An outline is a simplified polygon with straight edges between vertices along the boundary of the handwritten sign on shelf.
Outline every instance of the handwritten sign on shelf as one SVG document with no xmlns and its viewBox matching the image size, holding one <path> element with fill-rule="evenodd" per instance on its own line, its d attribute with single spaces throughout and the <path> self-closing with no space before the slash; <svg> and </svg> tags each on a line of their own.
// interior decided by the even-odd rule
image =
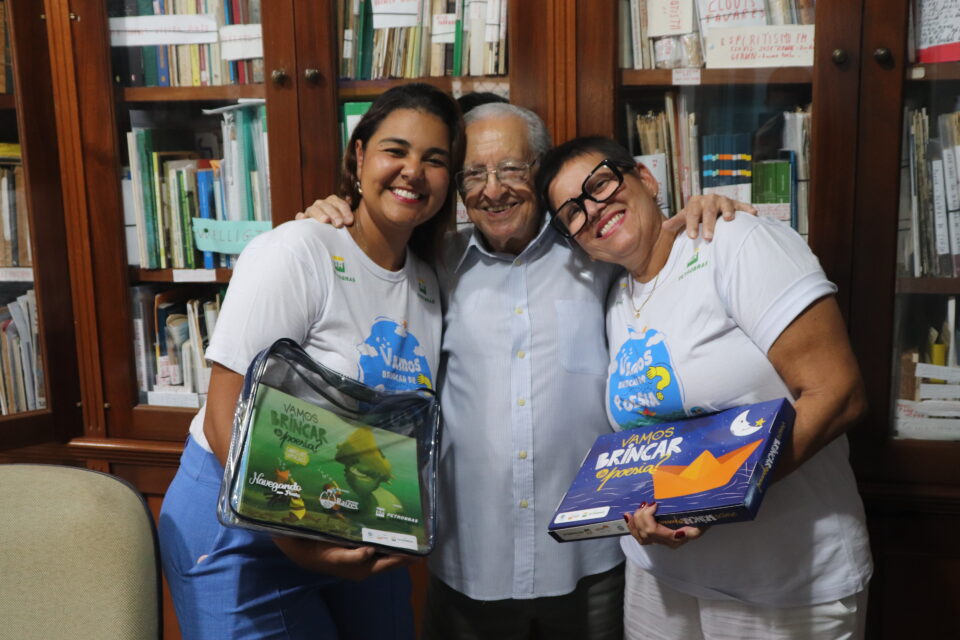
<svg viewBox="0 0 960 640">
<path fill-rule="evenodd" d="M 707 39 L 705 60 L 707 69 L 772 67 L 793 66 L 812 66 L 814 47 L 814 25 L 779 25 L 771 26 L 742 27 L 725 29 L 713 29 Z"/>
</svg>

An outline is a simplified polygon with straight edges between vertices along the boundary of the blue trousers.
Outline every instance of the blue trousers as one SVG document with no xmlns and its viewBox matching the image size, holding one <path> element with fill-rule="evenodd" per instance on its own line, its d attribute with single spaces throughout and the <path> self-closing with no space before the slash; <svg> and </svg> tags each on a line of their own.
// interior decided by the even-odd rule
<svg viewBox="0 0 960 640">
<path fill-rule="evenodd" d="M 216 506 L 223 469 L 216 457 L 188 438 L 179 469 L 166 494 L 158 524 L 162 561 L 184 640 L 241 639 L 328 640 L 412 640 L 414 636 L 409 574 L 405 568 L 390 571 L 357 583 L 300 569 L 281 552 L 266 534 L 222 526 L 216 518 Z"/>
</svg>

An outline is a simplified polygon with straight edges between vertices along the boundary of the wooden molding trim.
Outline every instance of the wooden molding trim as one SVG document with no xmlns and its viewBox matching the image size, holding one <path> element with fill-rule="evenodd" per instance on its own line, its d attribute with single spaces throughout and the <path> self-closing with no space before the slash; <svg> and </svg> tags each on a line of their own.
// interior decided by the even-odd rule
<svg viewBox="0 0 960 640">
<path fill-rule="evenodd" d="M 66 0 L 43 0 L 52 60 L 56 60 L 52 75 L 59 150 L 66 231 L 69 258 L 71 295 L 74 301 L 91 301 L 91 304 L 74 304 L 76 340 L 80 382 L 80 390 L 85 434 L 96 436 L 105 434 L 102 408 L 104 404 L 99 356 L 99 339 L 94 305 L 95 291 L 92 274 L 91 239 L 89 233 L 89 213 L 87 205 L 79 104 L 74 64 L 71 10 Z"/>
</svg>

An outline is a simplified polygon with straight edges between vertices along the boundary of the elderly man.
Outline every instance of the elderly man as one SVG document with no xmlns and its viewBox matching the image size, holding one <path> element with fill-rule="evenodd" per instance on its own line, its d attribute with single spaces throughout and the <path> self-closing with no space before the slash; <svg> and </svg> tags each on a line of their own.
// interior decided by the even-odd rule
<svg viewBox="0 0 960 640">
<path fill-rule="evenodd" d="M 603 403 L 607 362 L 603 306 L 616 267 L 590 261 L 551 229 L 538 205 L 533 183 L 538 158 L 552 146 L 542 119 L 527 109 L 495 102 L 477 107 L 465 115 L 467 144 L 464 167 L 455 179 L 473 227 L 450 235 L 444 263 L 439 269 L 445 304 L 440 394 L 444 415 L 438 503 L 438 542 L 429 564 L 431 572 L 424 635 L 431 639 L 621 638 L 622 631 L 623 558 L 617 538 L 558 543 L 547 534 L 547 525 L 584 455 L 598 435 L 609 431 Z M 733 214 L 733 201 L 710 199 L 696 202 L 688 213 L 688 228 L 693 235 L 702 215 L 710 228 L 720 207 L 727 218 Z M 350 224 L 353 219 L 345 202 L 333 197 L 315 203 L 307 213 L 321 220 Z M 680 229 L 683 217 L 669 222 Z"/>
</svg>

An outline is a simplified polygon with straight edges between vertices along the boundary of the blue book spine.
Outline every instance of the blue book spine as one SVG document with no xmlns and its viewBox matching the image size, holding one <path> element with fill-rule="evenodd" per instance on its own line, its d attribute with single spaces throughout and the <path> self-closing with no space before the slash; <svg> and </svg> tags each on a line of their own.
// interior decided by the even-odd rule
<svg viewBox="0 0 960 640">
<path fill-rule="evenodd" d="M 201 219 L 214 219 L 214 182 L 213 169 L 203 169 L 197 171 L 196 175 L 197 183 L 197 192 L 198 214 Z M 216 267 L 212 251 L 202 251 L 204 269 L 213 269 Z"/>
<path fill-rule="evenodd" d="M 169 57 L 169 46 L 157 46 L 157 86 L 170 86 Z M 166 15 L 166 4 L 167 0 L 154 0 L 155 15 Z"/>
</svg>

